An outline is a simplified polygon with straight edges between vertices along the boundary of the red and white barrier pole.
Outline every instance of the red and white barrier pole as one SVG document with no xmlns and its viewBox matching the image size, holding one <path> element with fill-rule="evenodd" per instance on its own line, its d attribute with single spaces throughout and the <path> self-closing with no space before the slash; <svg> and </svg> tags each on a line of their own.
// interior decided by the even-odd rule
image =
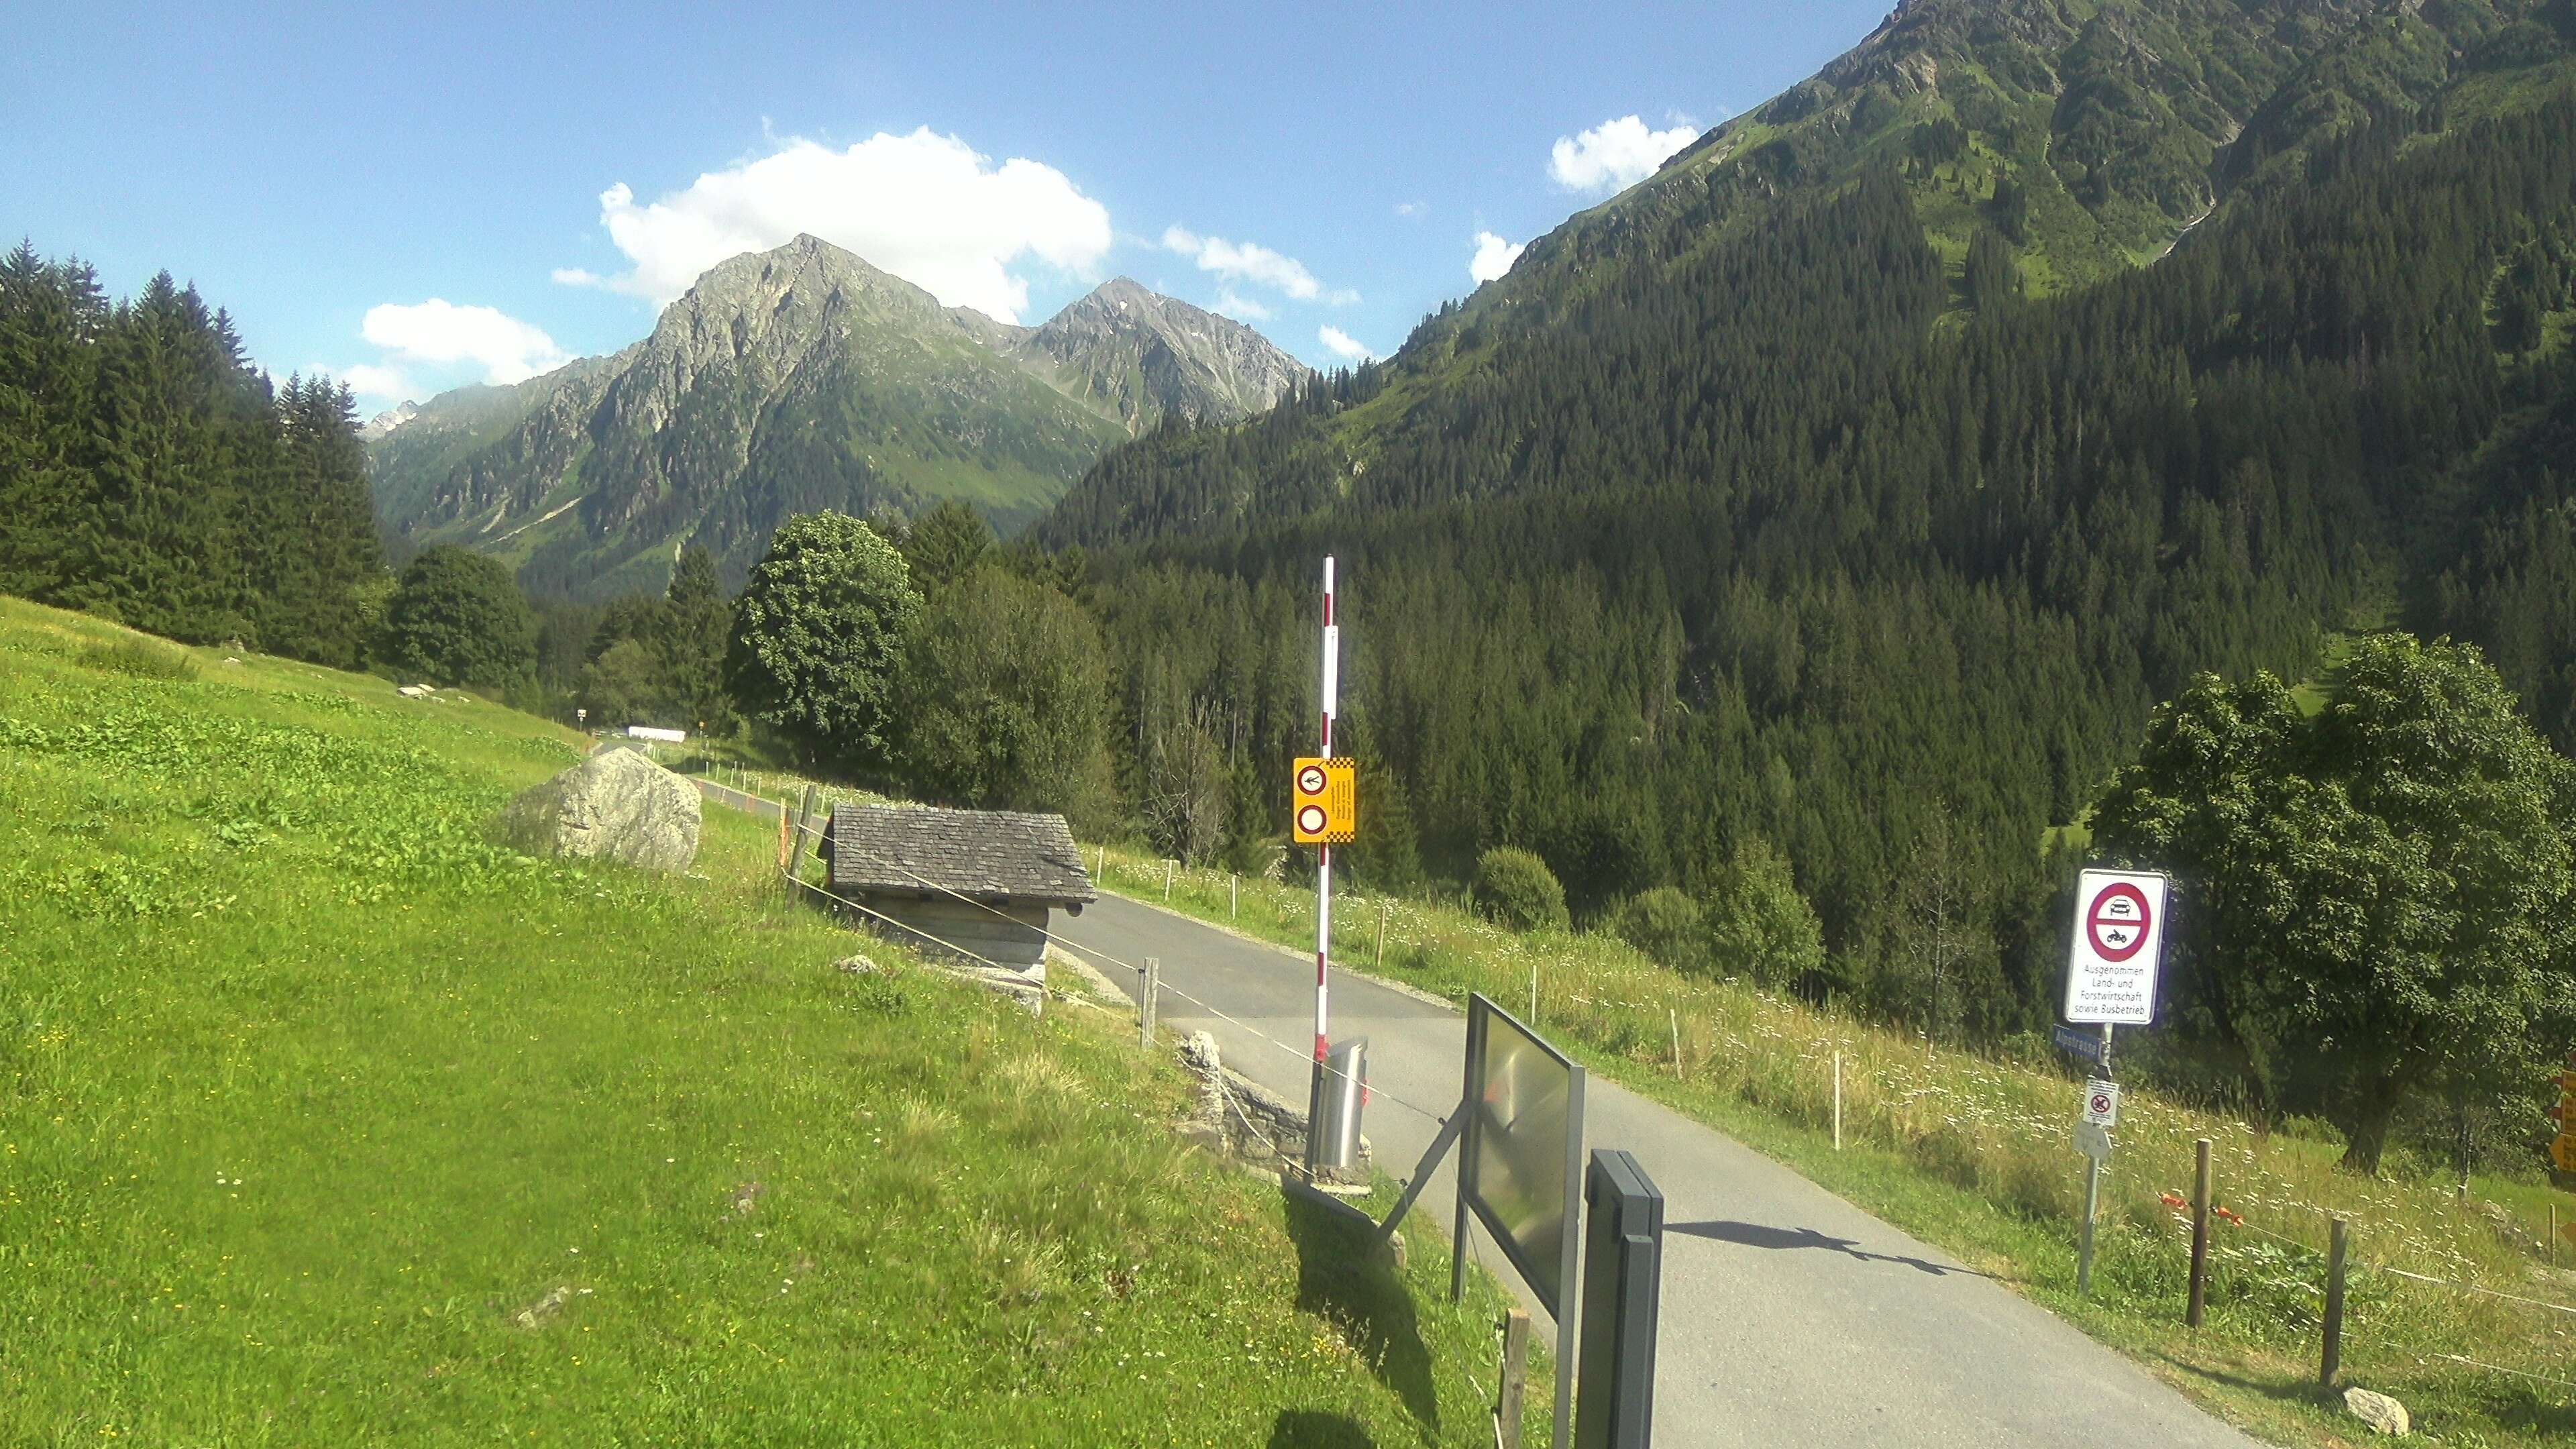
<svg viewBox="0 0 2576 1449">
<path fill-rule="evenodd" d="M 1331 846 L 1327 843 L 1318 846 L 1315 1029 L 1314 1062 L 1312 1071 L 1306 1165 L 1309 1181 L 1316 1175 L 1320 1149 L 1321 1110 L 1325 1100 L 1328 1053 L 1328 979 L 1331 901 Z M 1323 565 L 1321 696 L 1321 756 L 1331 759 L 1334 718 L 1337 712 L 1338 670 L 1338 630 L 1334 608 L 1334 560 L 1328 556 Z"/>
</svg>

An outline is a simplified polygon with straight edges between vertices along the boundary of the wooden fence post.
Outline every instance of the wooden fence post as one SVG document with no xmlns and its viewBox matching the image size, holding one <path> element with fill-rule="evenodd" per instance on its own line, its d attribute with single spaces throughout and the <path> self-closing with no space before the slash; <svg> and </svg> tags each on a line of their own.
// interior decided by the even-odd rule
<svg viewBox="0 0 2576 1449">
<path fill-rule="evenodd" d="M 2186 1320 L 2187 1327 L 2196 1330 L 2202 1326 L 2205 1308 L 2209 1227 L 2213 1187 L 2212 1176 L 2211 1139 L 2204 1137 L 2195 1140 L 2195 1184 L 2193 1206 L 2193 1222 Z"/>
<path fill-rule="evenodd" d="M 1501 1449 L 1520 1449 L 1522 1442 L 1522 1424 L 1530 1319 L 1526 1309 L 1515 1307 L 1509 1310 L 1503 1325 L 1504 1339 L 1500 1389 L 1496 1406 L 1497 1442 Z"/>
<path fill-rule="evenodd" d="M 1150 1049 L 1154 1045 L 1159 987 L 1159 958 L 1149 956 L 1145 962 L 1139 1002 L 1140 1045 Z"/>
<path fill-rule="evenodd" d="M 2345 1218 L 2335 1218 L 2331 1226 L 2328 1278 L 2326 1287 L 2320 1386 L 2331 1391 L 2339 1372 L 2345 1301 L 2345 1285 L 2350 1226 Z"/>
</svg>

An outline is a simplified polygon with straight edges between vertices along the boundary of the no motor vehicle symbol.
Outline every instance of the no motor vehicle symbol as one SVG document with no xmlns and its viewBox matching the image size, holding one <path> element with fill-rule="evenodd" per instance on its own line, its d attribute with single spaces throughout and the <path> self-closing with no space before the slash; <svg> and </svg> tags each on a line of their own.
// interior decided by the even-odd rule
<svg viewBox="0 0 2576 1449">
<path fill-rule="evenodd" d="M 2122 880 L 2111 885 L 2095 897 L 2086 915 L 2086 928 L 2092 945 L 2101 959 L 2111 963 L 2125 962 L 2137 954 L 2146 942 L 2153 919 L 2146 895 L 2138 886 Z"/>
</svg>

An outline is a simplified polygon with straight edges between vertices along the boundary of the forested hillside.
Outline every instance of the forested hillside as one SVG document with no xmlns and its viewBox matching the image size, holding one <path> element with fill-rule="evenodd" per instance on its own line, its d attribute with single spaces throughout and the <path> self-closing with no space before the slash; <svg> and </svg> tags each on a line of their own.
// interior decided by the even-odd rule
<svg viewBox="0 0 2576 1449">
<path fill-rule="evenodd" d="M 110 303 L 89 268 L 76 261 L 44 261 L 25 243 L 0 261 L 0 591 L 112 618 L 154 633 L 195 642 L 228 640 L 346 668 L 363 660 L 372 582 L 383 577 L 363 455 L 349 391 L 324 380 L 289 379 L 281 391 L 247 362 L 229 317 L 162 273 L 132 300 Z"/>
<path fill-rule="evenodd" d="M 2028 298 L 2009 238 L 1987 230 L 1955 266 L 1926 228 L 1924 195 L 1896 166 L 1863 168 L 1849 185 L 1788 189 L 1707 246 L 1634 250 L 1533 313 L 1476 306 L 1433 321 L 1398 360 L 1321 383 L 1264 418 L 1234 429 L 1167 429 L 1105 459 L 1039 529 L 1051 545 L 1087 545 L 1121 678 L 1131 789 L 1172 848 L 1196 854 L 1276 829 L 1277 768 L 1312 735 L 1311 575 L 1327 550 L 1344 560 L 1347 741 L 1372 763 L 1372 809 L 1414 828 L 1353 862 L 1385 884 L 1423 861 L 1454 878 L 1492 844 L 1531 845 L 1563 876 L 1579 915 L 1662 881 L 1705 889 L 1750 841 L 1784 847 L 1855 982 L 1901 1001 L 1932 934 L 1964 953 L 1976 1025 L 1999 1030 L 2041 1020 L 2056 969 L 2047 828 L 2077 820 L 2159 703 L 2200 672 L 2308 674 L 2327 630 L 2388 617 L 2482 642 L 2564 748 L 2576 656 L 2576 542 L 2563 501 L 2571 471 L 2570 240 L 2576 238 L 2576 104 L 2562 101 L 2467 125 L 2396 102 L 2219 211 L 2164 260 L 2046 300 Z M 2563 76 L 2565 16 L 2520 31 L 2539 57 L 2523 78 Z M 1215 813 L 1155 807 L 1197 796 L 1227 802 Z"/>
</svg>

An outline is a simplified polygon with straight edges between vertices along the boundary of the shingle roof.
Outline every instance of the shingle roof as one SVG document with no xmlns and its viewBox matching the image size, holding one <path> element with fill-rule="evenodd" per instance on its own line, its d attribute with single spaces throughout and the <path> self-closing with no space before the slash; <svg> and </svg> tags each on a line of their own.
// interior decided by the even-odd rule
<svg viewBox="0 0 2576 1449">
<path fill-rule="evenodd" d="M 903 807 L 840 805 L 832 812 L 830 881 L 834 888 L 892 891 L 949 890 L 980 899 L 1003 897 L 1065 905 L 1090 902 L 1098 898 L 1062 815 Z"/>
</svg>

